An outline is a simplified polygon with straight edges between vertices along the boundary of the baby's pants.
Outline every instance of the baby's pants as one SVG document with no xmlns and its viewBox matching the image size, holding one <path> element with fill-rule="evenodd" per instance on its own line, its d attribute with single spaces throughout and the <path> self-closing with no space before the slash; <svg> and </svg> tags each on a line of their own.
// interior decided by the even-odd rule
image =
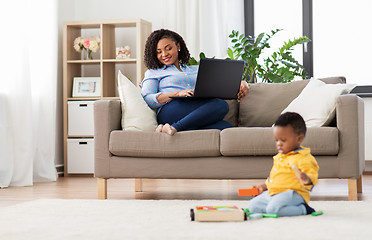
<svg viewBox="0 0 372 240">
<path fill-rule="evenodd" d="M 254 198 L 250 200 L 248 207 L 250 212 L 259 213 L 264 213 L 277 214 L 280 216 L 289 216 L 306 215 L 306 209 L 304 205 L 305 203 L 301 195 L 292 190 L 290 190 L 271 196 L 269 195 L 269 191 L 266 191 Z"/>
</svg>

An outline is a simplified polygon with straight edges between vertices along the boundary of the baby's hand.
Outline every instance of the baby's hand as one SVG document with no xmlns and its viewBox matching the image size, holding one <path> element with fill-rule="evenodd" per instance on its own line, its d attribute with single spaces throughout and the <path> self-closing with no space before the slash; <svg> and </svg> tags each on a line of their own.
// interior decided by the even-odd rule
<svg viewBox="0 0 372 240">
<path fill-rule="evenodd" d="M 263 192 L 267 190 L 266 184 L 261 184 L 263 185 L 257 185 L 253 186 L 253 188 L 257 188 L 258 190 L 258 195 L 259 195 Z"/>
<path fill-rule="evenodd" d="M 306 173 L 302 172 L 298 169 L 296 165 L 292 165 L 292 169 L 293 169 L 296 175 L 297 180 L 299 180 L 301 184 L 305 185 L 309 185 L 311 184 L 311 180 Z"/>
</svg>

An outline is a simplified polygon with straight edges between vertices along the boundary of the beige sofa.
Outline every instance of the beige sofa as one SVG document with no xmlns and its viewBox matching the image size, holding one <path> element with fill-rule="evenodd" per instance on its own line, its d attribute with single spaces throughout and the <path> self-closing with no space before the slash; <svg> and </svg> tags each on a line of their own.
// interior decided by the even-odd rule
<svg viewBox="0 0 372 240">
<path fill-rule="evenodd" d="M 272 165 L 272 156 L 277 154 L 272 132 L 272 125 L 281 112 L 302 90 L 309 81 L 305 80 L 282 84 L 272 84 L 260 83 L 250 85 L 250 93 L 239 102 L 235 100 L 228 101 L 230 110 L 225 119 L 232 123 L 235 127 L 223 130 L 202 130 L 179 132 L 172 136 L 165 134 L 152 132 L 126 131 L 121 130 L 121 104 L 119 100 L 101 100 L 96 102 L 94 107 L 95 123 L 95 176 L 98 182 L 98 199 L 107 199 L 107 179 L 116 178 L 135 178 L 135 191 L 142 191 L 142 178 L 154 179 L 265 179 L 268 175 Z M 361 176 L 364 169 L 364 109 L 363 100 L 355 95 L 349 94 L 338 96 L 336 106 L 336 115 L 329 126 L 308 128 L 307 134 L 303 145 L 311 148 L 312 153 L 316 158 L 320 167 L 319 178 L 331 178 L 348 179 L 349 200 L 357 200 L 357 194 L 362 191 Z M 327 83 L 344 83 L 346 78 L 340 77 L 321 79 Z"/>
</svg>

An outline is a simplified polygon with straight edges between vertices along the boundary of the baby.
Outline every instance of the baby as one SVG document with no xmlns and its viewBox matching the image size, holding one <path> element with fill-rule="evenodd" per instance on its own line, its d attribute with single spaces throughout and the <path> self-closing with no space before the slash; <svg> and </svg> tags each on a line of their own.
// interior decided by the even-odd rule
<svg viewBox="0 0 372 240">
<path fill-rule="evenodd" d="M 251 200 L 248 207 L 249 211 L 257 213 L 264 213 L 277 214 L 280 216 L 293 216 L 311 214 L 315 210 L 308 205 L 310 198 L 310 192 L 314 186 L 318 181 L 318 172 L 319 168 L 316 159 L 310 154 L 310 149 L 301 146 L 306 133 L 306 126 L 304 120 L 299 114 L 291 112 L 287 112 L 279 116 L 274 125 L 274 133 L 278 154 L 274 156 L 274 162 L 269 176 L 264 184 L 257 186 L 259 195 Z"/>
</svg>

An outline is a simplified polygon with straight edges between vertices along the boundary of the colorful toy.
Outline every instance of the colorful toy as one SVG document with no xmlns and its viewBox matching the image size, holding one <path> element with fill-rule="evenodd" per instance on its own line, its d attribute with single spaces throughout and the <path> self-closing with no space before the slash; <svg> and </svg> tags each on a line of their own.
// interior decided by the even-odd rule
<svg viewBox="0 0 372 240">
<path fill-rule="evenodd" d="M 249 215 L 249 219 L 252 220 L 260 219 L 263 218 L 263 214 L 259 213 L 253 213 Z"/>
<path fill-rule="evenodd" d="M 216 222 L 225 221 L 243 221 L 247 220 L 247 214 L 242 210 L 244 209 L 239 208 L 236 206 L 198 206 L 193 209 L 190 209 L 190 213 L 191 221 L 195 221 L 208 222 L 212 221 Z"/>
<path fill-rule="evenodd" d="M 238 195 L 241 196 L 257 196 L 258 194 L 258 188 L 251 188 L 249 189 L 239 189 Z"/>
<path fill-rule="evenodd" d="M 266 218 L 277 218 L 279 217 L 278 214 L 274 214 L 262 213 L 255 213 L 251 212 L 250 212 L 247 208 L 243 209 L 245 213 L 246 213 L 249 219 L 253 219 Z"/>
<path fill-rule="evenodd" d="M 314 212 L 310 215 L 314 216 L 318 216 L 323 214 L 323 211 L 317 211 L 315 212 Z"/>
</svg>

